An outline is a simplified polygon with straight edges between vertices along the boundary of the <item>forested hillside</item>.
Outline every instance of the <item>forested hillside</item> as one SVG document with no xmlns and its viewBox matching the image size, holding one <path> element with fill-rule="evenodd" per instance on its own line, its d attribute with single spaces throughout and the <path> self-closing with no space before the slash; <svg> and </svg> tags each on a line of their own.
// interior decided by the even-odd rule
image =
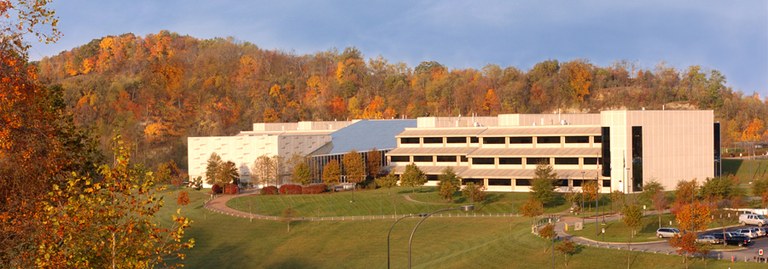
<svg viewBox="0 0 768 269">
<path fill-rule="evenodd" d="M 91 128 L 101 140 L 104 149 L 114 134 L 121 134 L 133 147 L 141 161 L 153 165 L 170 160 L 186 167 L 186 136 L 232 135 L 242 130 L 250 130 L 252 122 L 268 122 L 365 118 L 413 118 L 426 115 L 493 115 L 501 113 L 547 113 L 559 110 L 566 112 L 596 112 L 602 109 L 663 109 L 713 109 L 722 126 L 725 145 L 735 142 L 765 139 L 768 135 L 762 119 L 768 118 L 768 105 L 758 95 L 746 95 L 725 86 L 726 78 L 716 70 L 704 70 L 696 65 L 680 71 L 662 64 L 650 70 L 637 68 L 625 61 L 601 68 L 583 60 L 561 62 L 554 60 L 542 61 L 529 70 L 490 64 L 480 69 L 450 69 L 437 62 L 425 62 L 413 67 L 378 57 L 368 58 L 355 48 L 325 51 L 307 55 L 262 49 L 251 43 L 219 38 L 206 40 L 163 31 L 143 37 L 130 34 L 105 37 L 38 62 L 40 78 L 45 84 L 63 86 L 65 102 L 73 109 L 75 124 Z"/>
</svg>

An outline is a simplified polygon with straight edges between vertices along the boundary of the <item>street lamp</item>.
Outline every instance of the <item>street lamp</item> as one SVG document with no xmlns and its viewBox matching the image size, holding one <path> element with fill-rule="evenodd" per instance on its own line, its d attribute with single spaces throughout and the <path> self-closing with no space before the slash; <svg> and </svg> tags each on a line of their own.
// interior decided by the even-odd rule
<svg viewBox="0 0 768 269">
<path fill-rule="evenodd" d="M 425 212 L 420 214 L 409 214 L 401 217 L 396 220 L 391 226 L 388 233 L 387 240 L 387 268 L 389 269 L 390 267 L 390 236 L 393 229 L 397 223 L 406 218 L 413 217 L 424 217 L 426 216 Z"/>
<path fill-rule="evenodd" d="M 463 205 L 458 207 L 448 208 L 441 209 L 433 212 L 424 214 L 424 213 L 418 215 L 423 217 L 416 225 L 413 229 L 409 239 L 409 252 L 408 267 L 412 269 L 412 243 L 413 237 L 416 231 L 421 224 L 428 218 L 433 215 L 437 213 L 454 210 L 460 210 L 465 212 L 474 210 L 474 204 L 469 205 Z"/>
</svg>

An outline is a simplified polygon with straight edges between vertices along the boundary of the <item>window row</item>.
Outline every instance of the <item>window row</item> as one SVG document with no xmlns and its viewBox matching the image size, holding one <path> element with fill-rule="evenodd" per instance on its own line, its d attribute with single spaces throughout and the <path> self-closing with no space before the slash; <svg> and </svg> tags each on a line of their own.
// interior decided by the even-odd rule
<svg viewBox="0 0 768 269">
<path fill-rule="evenodd" d="M 474 157 L 472 160 L 472 164 L 479 165 L 494 165 L 497 158 L 500 165 L 520 165 L 524 162 L 522 157 Z M 461 162 L 467 162 L 468 158 L 463 155 L 458 156 L 454 155 L 439 155 L 435 156 L 415 155 L 413 158 L 413 162 L 444 162 L 453 163 L 457 162 L 457 158 Z M 554 157 L 554 165 L 578 165 L 580 157 Z M 529 165 L 546 164 L 551 164 L 550 162 L 551 158 L 545 157 L 527 157 L 525 160 L 525 164 Z M 600 163 L 600 158 L 594 157 L 583 157 L 583 164 L 588 165 L 596 165 Z M 391 162 L 411 162 L 410 156 L 391 156 L 390 158 Z"/>
<path fill-rule="evenodd" d="M 512 179 L 494 178 L 488 178 L 488 186 L 512 186 Z M 484 185 L 484 180 L 477 178 L 466 178 L 461 180 L 461 184 L 465 185 L 470 182 L 476 185 Z M 519 179 L 515 179 L 515 186 L 532 186 L 532 179 L 521 179 L 517 178 Z M 568 187 L 569 185 L 568 179 L 559 179 L 554 182 L 555 187 Z M 582 186 L 585 182 L 594 180 L 571 179 L 572 186 L 577 187 Z M 611 187 L 611 180 L 602 180 L 601 185 L 606 188 Z M 437 175 L 428 175 L 428 180 L 435 181 L 439 180 Z"/>
<path fill-rule="evenodd" d="M 480 138 L 476 137 L 414 137 L 400 137 L 400 144 L 419 144 L 421 140 L 425 144 L 441 144 L 445 143 L 450 144 L 466 144 L 469 138 L 470 143 L 479 143 Z M 539 136 L 535 139 L 537 144 L 560 144 L 563 138 L 567 144 L 589 144 L 589 136 Z M 534 139 L 532 136 L 525 136 L 523 137 L 482 137 L 483 144 L 506 144 L 508 140 L 508 144 L 532 144 Z M 593 136 L 594 143 L 599 143 L 602 141 L 601 136 Z"/>
</svg>

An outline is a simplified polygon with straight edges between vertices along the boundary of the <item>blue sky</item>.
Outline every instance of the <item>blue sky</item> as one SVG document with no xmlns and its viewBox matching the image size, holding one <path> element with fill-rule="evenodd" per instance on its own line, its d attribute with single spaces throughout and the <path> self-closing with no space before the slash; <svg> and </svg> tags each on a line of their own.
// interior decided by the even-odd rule
<svg viewBox="0 0 768 269">
<path fill-rule="evenodd" d="M 355 46 L 368 58 L 382 56 L 391 62 L 404 62 L 413 67 L 422 61 L 434 60 L 452 68 L 481 68 L 487 64 L 516 67 L 525 70 L 544 60 L 555 59 L 563 61 L 585 59 L 597 65 L 606 66 L 624 60 L 644 69 L 652 69 L 659 64 L 684 69 L 691 65 L 701 65 L 705 70 L 717 69 L 726 76 L 728 85 L 747 94 L 758 92 L 763 97 L 768 96 L 768 0 L 721 1 L 717 0 L 682 1 L 662 0 L 630 1 L 595 0 L 469 1 L 403 1 L 399 0 L 377 1 L 193 1 L 153 1 L 149 0 L 113 1 L 55 0 L 53 6 L 61 20 L 59 25 L 64 37 L 54 45 L 34 44 L 29 56 L 33 59 L 51 56 L 101 37 L 131 32 L 140 35 L 166 30 L 200 38 L 229 37 L 253 43 L 264 49 L 274 49 L 301 54 Z"/>
</svg>

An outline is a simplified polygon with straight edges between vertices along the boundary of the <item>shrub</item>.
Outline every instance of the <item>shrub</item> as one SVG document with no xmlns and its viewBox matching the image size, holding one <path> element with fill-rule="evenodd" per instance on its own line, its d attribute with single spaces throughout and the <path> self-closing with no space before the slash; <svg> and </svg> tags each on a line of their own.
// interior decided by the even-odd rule
<svg viewBox="0 0 768 269">
<path fill-rule="evenodd" d="M 286 185 L 282 185 L 279 189 L 279 193 L 281 194 L 285 194 L 289 195 L 294 194 L 301 194 L 302 192 L 302 188 L 300 185 L 290 184 L 284 184 Z"/>
<path fill-rule="evenodd" d="M 213 194 L 221 194 L 223 190 L 221 186 L 215 184 L 213 185 L 212 186 L 211 190 Z"/>
<path fill-rule="evenodd" d="M 260 192 L 261 195 L 274 195 L 278 194 L 278 188 L 274 186 L 266 186 L 261 189 Z"/>
<path fill-rule="evenodd" d="M 233 183 L 228 183 L 230 184 L 225 185 L 224 190 L 224 194 L 237 194 L 239 193 L 239 189 L 238 185 Z"/>
<path fill-rule="evenodd" d="M 318 194 L 327 191 L 327 185 L 325 184 L 313 184 L 311 185 L 302 187 L 302 194 Z"/>
</svg>

